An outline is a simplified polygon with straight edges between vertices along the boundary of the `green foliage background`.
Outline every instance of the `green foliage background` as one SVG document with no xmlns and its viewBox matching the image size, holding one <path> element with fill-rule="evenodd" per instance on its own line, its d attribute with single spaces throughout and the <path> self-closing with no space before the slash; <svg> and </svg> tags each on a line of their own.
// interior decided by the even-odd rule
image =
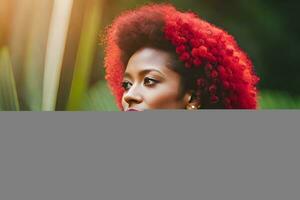
<svg viewBox="0 0 300 200">
<path fill-rule="evenodd" d="M 299 38 L 300 30 L 297 21 L 298 3 L 294 0 L 279 1 L 241 0 L 181 0 L 159 1 L 133 0 L 70 0 L 71 4 L 69 21 L 65 26 L 65 45 L 59 49 L 50 48 L 52 44 L 48 43 L 53 31 L 57 31 L 57 25 L 53 30 L 51 25 L 55 20 L 55 9 L 68 0 L 29 0 L 25 1 L 11 0 L 0 0 L 0 110 L 30 110 L 34 111 L 51 110 L 64 110 L 117 111 L 114 99 L 107 87 L 104 79 L 103 60 L 103 46 L 100 41 L 105 31 L 105 27 L 109 25 L 115 17 L 125 10 L 137 7 L 146 3 L 161 2 L 172 3 L 179 9 L 195 12 L 204 19 L 226 30 L 235 37 L 241 47 L 248 53 L 254 64 L 257 73 L 261 79 L 259 86 L 260 92 L 259 100 L 261 109 L 300 109 L 300 81 L 298 77 L 300 60 L 298 59 L 300 42 Z M 59 66 L 59 73 L 52 67 L 45 67 L 56 61 L 46 57 L 62 50 L 63 54 Z M 53 70 L 54 76 L 46 72 Z M 44 99 L 50 95 L 53 99 Z M 57 88 L 53 80 L 57 80 Z"/>
</svg>

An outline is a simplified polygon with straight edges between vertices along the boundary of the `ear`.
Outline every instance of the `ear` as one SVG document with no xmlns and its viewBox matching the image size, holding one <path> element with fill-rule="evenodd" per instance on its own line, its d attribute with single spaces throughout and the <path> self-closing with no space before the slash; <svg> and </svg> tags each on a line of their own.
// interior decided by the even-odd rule
<svg viewBox="0 0 300 200">
<path fill-rule="evenodd" d="M 188 91 L 185 95 L 184 100 L 186 107 L 187 110 L 197 110 L 201 107 L 201 103 L 199 98 L 196 97 L 196 95 L 194 95 L 195 92 L 191 90 L 192 91 Z"/>
</svg>

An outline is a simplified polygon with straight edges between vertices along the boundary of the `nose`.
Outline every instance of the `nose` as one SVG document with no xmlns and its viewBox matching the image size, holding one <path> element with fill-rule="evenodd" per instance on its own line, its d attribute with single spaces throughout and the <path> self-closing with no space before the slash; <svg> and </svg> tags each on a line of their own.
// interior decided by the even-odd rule
<svg viewBox="0 0 300 200">
<path fill-rule="evenodd" d="M 130 107 L 135 104 L 138 104 L 142 102 L 142 97 L 137 87 L 132 86 L 128 91 L 124 93 L 123 97 L 124 101 L 128 104 L 128 107 Z"/>
</svg>

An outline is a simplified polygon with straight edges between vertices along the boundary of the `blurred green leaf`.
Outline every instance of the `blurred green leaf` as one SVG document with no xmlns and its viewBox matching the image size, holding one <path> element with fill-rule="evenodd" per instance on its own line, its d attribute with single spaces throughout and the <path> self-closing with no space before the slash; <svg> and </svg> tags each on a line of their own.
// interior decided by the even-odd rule
<svg viewBox="0 0 300 200">
<path fill-rule="evenodd" d="M 266 91 L 261 91 L 260 94 L 260 99 L 259 97 L 260 105 L 261 109 L 300 109 L 300 97 L 293 97 L 288 94 L 282 92 Z"/>
<path fill-rule="evenodd" d="M 42 110 L 47 111 L 54 111 L 56 106 L 57 98 L 57 94 L 59 86 L 59 82 L 61 77 L 61 71 L 63 59 L 65 51 L 65 47 L 67 36 L 71 15 L 72 8 L 73 4 L 73 0 L 68 0 L 62 1 L 58 0 L 54 0 L 54 3 L 51 15 L 50 23 L 47 42 L 47 47 L 46 52 L 44 73 L 43 82 Z"/>
<path fill-rule="evenodd" d="M 32 15 L 30 19 L 31 22 L 29 26 L 27 26 L 28 32 L 27 42 L 25 46 L 24 58 L 22 66 L 22 79 L 18 88 L 21 93 L 21 99 L 26 102 L 29 110 L 36 111 L 40 111 L 42 106 L 43 80 L 43 75 L 44 69 L 47 38 L 48 29 L 51 10 L 49 8 L 51 5 L 51 1 L 47 0 L 45 1 L 34 1 L 33 5 L 36 9 L 32 10 Z"/>
<path fill-rule="evenodd" d="M 68 98 L 67 110 L 78 110 L 81 104 L 81 100 L 88 88 L 90 73 L 92 68 L 94 56 L 96 49 L 98 33 L 99 24 L 101 19 L 101 10 L 102 6 L 100 6 L 101 1 L 91 1 L 87 6 L 83 23 L 84 25 L 82 29 L 79 47 L 77 54 L 76 62 L 73 77 L 69 99 Z"/>
<path fill-rule="evenodd" d="M 5 47 L 0 49 L 0 110 L 13 111 L 19 111 L 19 105 L 17 93 L 16 89 L 16 85 L 12 69 L 12 66 L 10 58 L 8 49 Z"/>
<path fill-rule="evenodd" d="M 81 108 L 82 110 L 99 111 L 118 111 L 119 109 L 117 108 L 115 100 L 111 93 L 111 91 L 109 90 L 105 81 L 100 81 L 92 88 L 90 90 L 84 99 Z"/>
</svg>

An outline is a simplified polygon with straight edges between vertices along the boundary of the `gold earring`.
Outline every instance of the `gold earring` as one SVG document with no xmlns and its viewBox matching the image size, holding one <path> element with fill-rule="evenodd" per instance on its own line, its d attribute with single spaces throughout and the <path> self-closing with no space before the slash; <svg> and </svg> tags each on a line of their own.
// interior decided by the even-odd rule
<svg viewBox="0 0 300 200">
<path fill-rule="evenodd" d="M 186 108 L 188 110 L 197 110 L 201 107 L 200 104 L 196 106 L 197 105 L 192 104 L 188 104 Z"/>
</svg>

